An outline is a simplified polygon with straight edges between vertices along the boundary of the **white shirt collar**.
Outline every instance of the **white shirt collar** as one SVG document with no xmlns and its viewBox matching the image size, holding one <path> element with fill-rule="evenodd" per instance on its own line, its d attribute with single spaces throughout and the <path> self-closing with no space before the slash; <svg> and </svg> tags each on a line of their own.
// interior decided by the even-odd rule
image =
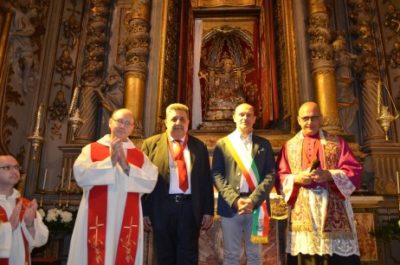
<svg viewBox="0 0 400 265">
<path fill-rule="evenodd" d="M 242 135 L 239 131 L 239 130 L 236 129 L 236 130 L 232 132 L 233 136 L 238 139 L 239 139 L 244 142 L 247 140 L 251 142 L 252 142 L 252 137 L 253 133 L 251 132 L 248 136 L 247 138 L 244 138 Z"/>
<path fill-rule="evenodd" d="M 19 191 L 15 189 L 13 189 L 13 191 L 11 195 L 7 197 L 6 196 L 6 195 L 1 194 L 0 196 L 0 200 L 8 200 L 12 198 L 15 199 L 19 198 L 21 195 Z"/>
</svg>

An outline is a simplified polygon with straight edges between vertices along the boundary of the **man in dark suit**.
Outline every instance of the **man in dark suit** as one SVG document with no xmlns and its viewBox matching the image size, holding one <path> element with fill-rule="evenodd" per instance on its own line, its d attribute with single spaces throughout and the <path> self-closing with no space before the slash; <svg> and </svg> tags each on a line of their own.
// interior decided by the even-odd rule
<svg viewBox="0 0 400 265">
<path fill-rule="evenodd" d="M 213 185 L 210 170 L 208 151 L 204 143 L 187 133 L 189 125 L 189 110 L 186 105 L 175 103 L 168 106 L 166 110 L 166 132 L 150 137 L 143 142 L 142 150 L 158 168 L 159 174 L 156 186 L 152 193 L 143 198 L 144 223 L 147 229 L 153 229 L 154 234 L 155 248 L 158 264 L 163 265 L 193 265 L 198 263 L 198 241 L 200 229 L 208 229 L 213 223 Z"/>
<path fill-rule="evenodd" d="M 269 193 L 274 185 L 275 171 L 275 163 L 273 151 L 270 142 L 253 134 L 253 126 L 256 120 L 253 107 L 246 102 L 236 107 L 233 117 L 237 129 L 227 136 L 219 140 L 214 150 L 212 166 L 212 173 L 215 185 L 219 192 L 218 203 L 218 213 L 221 217 L 224 245 L 224 265 L 239 265 L 241 242 L 244 238 L 247 261 L 247 264 L 262 264 L 260 243 L 266 243 L 268 239 L 269 205 Z"/>
</svg>

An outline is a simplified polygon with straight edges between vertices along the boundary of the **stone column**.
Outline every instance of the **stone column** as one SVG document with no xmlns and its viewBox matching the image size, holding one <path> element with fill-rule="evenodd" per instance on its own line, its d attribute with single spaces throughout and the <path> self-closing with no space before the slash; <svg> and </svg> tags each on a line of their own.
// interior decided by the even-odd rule
<svg viewBox="0 0 400 265">
<path fill-rule="evenodd" d="M 353 18 L 350 22 L 351 30 L 354 39 L 353 44 L 358 56 L 358 60 L 356 70 L 360 78 L 360 91 L 361 99 L 360 103 L 363 111 L 362 120 L 362 134 L 363 138 L 361 147 L 368 155 L 364 161 L 364 176 L 369 177 L 370 189 L 379 194 L 396 194 L 396 171 L 400 171 L 400 144 L 394 138 L 389 141 L 385 141 L 385 133 L 378 123 L 376 119 L 378 115 L 377 110 L 377 87 L 379 79 L 385 80 L 387 77 L 384 70 L 381 77 L 379 67 L 386 64 L 378 59 L 377 54 L 384 54 L 383 49 L 379 44 L 381 35 L 376 26 L 375 16 L 370 11 L 377 8 L 371 5 L 375 3 L 359 0 L 348 0 L 348 9 Z"/>
<path fill-rule="evenodd" d="M 146 78 L 147 72 L 147 63 L 149 51 L 150 5 L 150 0 L 133 0 L 131 10 L 126 15 L 126 27 L 128 35 L 124 43 L 126 54 L 126 65 L 124 74 L 125 86 L 124 105 L 133 112 L 135 121 L 135 128 L 132 134 L 133 138 L 139 138 L 143 136 L 143 116 Z"/>
<path fill-rule="evenodd" d="M 331 43 L 331 33 L 329 27 L 329 16 L 324 0 L 309 0 L 309 7 L 310 14 L 309 23 L 309 27 L 308 31 L 309 35 L 311 55 L 311 62 L 312 72 L 316 94 L 316 99 L 321 109 L 322 114 L 324 117 L 324 123 L 323 128 L 328 131 L 335 134 L 343 134 L 342 130 L 340 126 L 338 112 L 336 96 L 335 66 L 333 58 L 333 49 Z"/>
<path fill-rule="evenodd" d="M 378 51 L 377 45 L 379 36 L 378 32 L 375 33 L 373 29 L 373 20 L 374 18 L 372 13 L 370 12 L 371 8 L 367 2 L 358 0 L 348 0 L 349 10 L 353 17 L 351 25 L 351 31 L 354 39 L 353 44 L 358 56 L 358 60 L 356 70 L 360 78 L 361 98 L 362 99 L 361 103 L 363 111 L 362 120 L 363 127 L 362 129 L 364 144 L 383 142 L 385 141 L 385 135 L 382 129 L 376 120 L 378 114 L 377 111 L 377 90 L 378 80 L 380 79 L 378 66 L 380 63 L 375 55 L 379 53 L 384 54 L 382 51 Z M 374 35 L 378 33 L 378 37 Z"/>
</svg>

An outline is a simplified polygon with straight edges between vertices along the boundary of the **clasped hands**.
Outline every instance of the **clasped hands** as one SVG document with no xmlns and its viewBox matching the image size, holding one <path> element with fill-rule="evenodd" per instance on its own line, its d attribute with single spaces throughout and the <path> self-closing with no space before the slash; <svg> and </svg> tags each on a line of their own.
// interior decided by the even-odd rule
<svg viewBox="0 0 400 265">
<path fill-rule="evenodd" d="M 247 214 L 251 214 L 253 210 L 254 206 L 254 205 L 250 198 L 246 197 L 244 198 L 241 197 L 237 199 L 236 203 L 236 207 L 239 215 Z"/>
<path fill-rule="evenodd" d="M 23 219 L 26 226 L 29 229 L 33 228 L 34 220 L 36 216 L 36 213 L 38 206 L 36 199 L 33 199 L 26 207 L 24 212 Z M 9 221 L 11 225 L 13 231 L 17 228 L 20 222 L 20 218 L 19 218 L 21 210 L 22 210 L 22 201 L 20 201 L 13 210 L 10 216 Z"/>
<path fill-rule="evenodd" d="M 129 170 L 129 166 L 127 161 L 123 147 L 123 140 L 119 138 L 112 138 L 111 141 L 110 146 L 111 148 L 110 152 L 112 164 L 114 167 L 118 163 L 124 171 L 125 171 Z"/>
<path fill-rule="evenodd" d="M 311 184 L 312 182 L 321 183 L 327 182 L 332 180 L 332 176 L 329 170 L 317 169 L 311 171 L 311 173 L 308 168 L 307 170 L 301 172 L 295 175 L 294 182 L 298 184 L 305 185 Z"/>
</svg>

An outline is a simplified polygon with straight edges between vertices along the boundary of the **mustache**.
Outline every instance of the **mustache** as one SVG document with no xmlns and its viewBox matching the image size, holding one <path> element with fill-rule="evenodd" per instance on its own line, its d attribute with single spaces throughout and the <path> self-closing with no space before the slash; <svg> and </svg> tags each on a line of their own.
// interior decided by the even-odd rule
<svg viewBox="0 0 400 265">
<path fill-rule="evenodd" d="M 184 129 L 184 126 L 180 125 L 177 125 L 172 127 L 174 129 L 172 130 L 180 129 Z"/>
</svg>

